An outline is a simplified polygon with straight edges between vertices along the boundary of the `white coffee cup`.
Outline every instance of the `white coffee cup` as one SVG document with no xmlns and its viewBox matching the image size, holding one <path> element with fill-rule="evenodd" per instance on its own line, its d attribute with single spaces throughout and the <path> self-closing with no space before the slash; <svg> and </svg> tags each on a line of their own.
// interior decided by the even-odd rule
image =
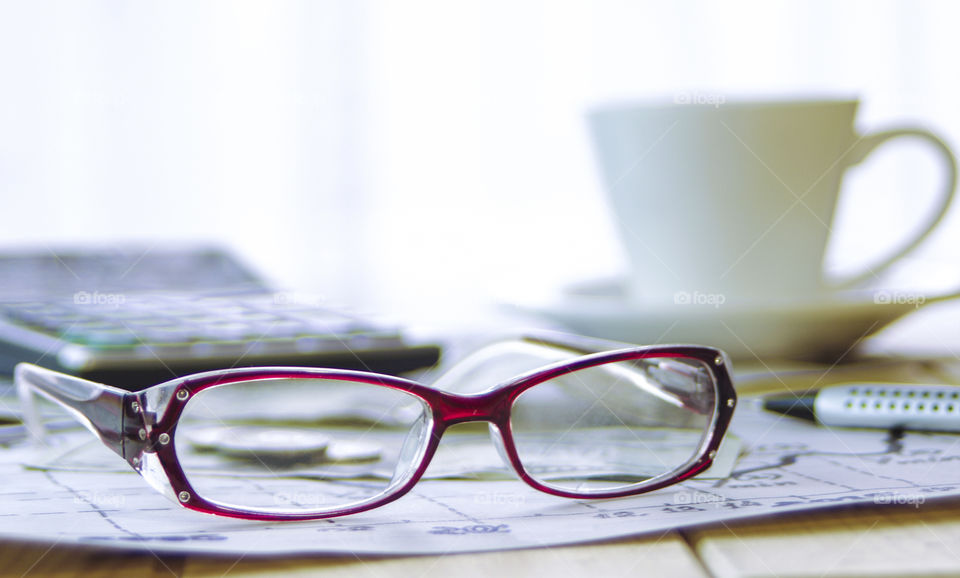
<svg viewBox="0 0 960 578">
<path fill-rule="evenodd" d="M 919 245 L 943 218 L 953 198 L 957 173 L 955 156 L 939 137 L 924 129 L 908 127 L 861 135 L 854 127 L 857 100 L 810 100 L 697 104 L 616 104 L 593 109 L 588 116 L 597 158 L 631 268 L 629 295 L 647 304 L 676 303 L 693 297 L 723 299 L 726 304 L 818 300 L 836 289 L 854 287 L 882 271 Z M 934 145 L 948 172 L 936 211 L 922 229 L 862 276 L 831 284 L 823 280 L 824 257 L 844 172 L 865 158 L 882 143 L 898 137 L 918 137 Z"/>
</svg>

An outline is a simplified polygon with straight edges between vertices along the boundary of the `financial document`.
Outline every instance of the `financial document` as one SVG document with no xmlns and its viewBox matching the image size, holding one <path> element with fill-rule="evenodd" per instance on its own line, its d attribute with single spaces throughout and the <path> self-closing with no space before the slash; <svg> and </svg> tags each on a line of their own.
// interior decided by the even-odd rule
<svg viewBox="0 0 960 578">
<path fill-rule="evenodd" d="M 272 523 L 219 518 L 186 510 L 155 492 L 112 453 L 94 458 L 79 450 L 62 455 L 42 454 L 30 445 L 15 445 L 0 451 L 0 538 L 167 552 L 261 555 L 302 554 L 431 554 L 536 547 L 597 541 L 664 531 L 680 527 L 854 503 L 907 505 L 920 508 L 941 497 L 960 496 L 960 435 L 831 429 L 783 416 L 760 412 L 743 402 L 731 428 L 744 445 L 728 476 L 717 479 L 698 479 L 638 497 L 607 500 L 572 500 L 543 494 L 505 476 L 479 476 L 475 479 L 431 479 L 422 481 L 410 493 L 384 507 L 369 512 L 330 520 Z M 101 457 L 113 465 L 97 463 Z"/>
</svg>

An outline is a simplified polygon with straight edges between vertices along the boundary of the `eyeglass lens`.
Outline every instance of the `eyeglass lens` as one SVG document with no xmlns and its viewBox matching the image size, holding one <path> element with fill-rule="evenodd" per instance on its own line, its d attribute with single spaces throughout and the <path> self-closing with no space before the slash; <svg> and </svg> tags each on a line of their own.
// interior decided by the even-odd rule
<svg viewBox="0 0 960 578">
<path fill-rule="evenodd" d="M 585 494 L 626 490 L 675 471 L 698 457 L 713 418 L 716 401 L 716 388 L 710 370 L 701 361 L 678 358 L 648 358 L 605 364 L 567 373 L 526 390 L 514 401 L 510 424 L 519 459 L 530 476 L 543 485 L 559 490 Z"/>
<path fill-rule="evenodd" d="M 358 506 L 379 500 L 410 479 L 420 461 L 429 436 L 431 411 L 419 397 L 388 387 L 352 381 L 317 379 L 272 379 L 231 383 L 202 390 L 190 399 L 184 408 L 174 436 L 176 453 L 187 480 L 200 497 L 223 506 L 264 512 L 291 513 L 320 513 Z"/>
</svg>

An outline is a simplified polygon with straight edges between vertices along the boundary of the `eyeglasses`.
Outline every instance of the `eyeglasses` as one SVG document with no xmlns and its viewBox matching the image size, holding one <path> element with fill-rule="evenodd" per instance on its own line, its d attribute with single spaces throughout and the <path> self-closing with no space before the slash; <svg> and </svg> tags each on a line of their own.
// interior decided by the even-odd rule
<svg viewBox="0 0 960 578">
<path fill-rule="evenodd" d="M 549 494 L 577 499 L 632 496 L 675 484 L 705 471 L 714 461 L 737 402 L 725 355 L 720 350 L 698 346 L 631 347 L 585 354 L 599 342 L 530 338 L 485 348 L 454 367 L 432 387 L 403 378 L 349 370 L 281 367 L 243 368 L 192 374 L 133 393 L 28 364 L 19 364 L 14 374 L 29 430 L 39 437 L 44 433 L 31 395 L 36 393 L 66 408 L 156 489 L 191 510 L 253 520 L 319 519 L 357 513 L 387 504 L 408 492 L 426 471 L 445 431 L 455 424 L 485 421 L 495 448 L 526 484 Z M 450 389 L 486 379 L 495 385 L 479 393 L 455 393 Z M 515 377 L 503 380 L 498 374 L 519 370 Z M 469 443 L 458 451 L 473 452 Z"/>
</svg>

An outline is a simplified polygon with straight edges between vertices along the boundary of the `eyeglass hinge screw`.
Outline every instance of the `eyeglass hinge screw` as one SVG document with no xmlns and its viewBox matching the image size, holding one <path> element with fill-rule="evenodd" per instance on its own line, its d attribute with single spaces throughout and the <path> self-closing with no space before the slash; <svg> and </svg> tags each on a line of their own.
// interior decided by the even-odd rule
<svg viewBox="0 0 960 578">
<path fill-rule="evenodd" d="M 162 445 L 167 445 L 170 441 L 170 436 L 166 433 L 161 433 L 158 438 L 158 442 Z"/>
<path fill-rule="evenodd" d="M 722 356 L 718 355 L 719 356 L 716 356 L 714 360 L 714 365 L 719 366 L 723 365 L 724 361 Z"/>
<path fill-rule="evenodd" d="M 727 407 L 729 407 L 731 408 L 735 406 L 735 400 L 731 398 L 727 400 Z"/>
<path fill-rule="evenodd" d="M 190 394 L 189 393 L 186 389 L 180 389 L 176 394 L 176 398 L 180 401 L 184 401 L 188 398 Z"/>
<path fill-rule="evenodd" d="M 130 406 L 130 409 L 135 413 L 139 413 L 140 409 L 140 405 L 137 401 L 133 401 Z"/>
<path fill-rule="evenodd" d="M 711 460 L 715 459 L 717 454 L 717 450 L 713 450 L 708 453 L 708 458 Z"/>
<path fill-rule="evenodd" d="M 186 491 L 182 491 L 178 493 L 178 498 L 180 502 L 184 502 L 184 503 L 189 501 L 191 497 L 190 493 Z"/>
<path fill-rule="evenodd" d="M 141 440 L 145 440 L 147 436 L 147 432 L 144 428 L 140 428 L 138 432 L 138 436 Z"/>
</svg>

